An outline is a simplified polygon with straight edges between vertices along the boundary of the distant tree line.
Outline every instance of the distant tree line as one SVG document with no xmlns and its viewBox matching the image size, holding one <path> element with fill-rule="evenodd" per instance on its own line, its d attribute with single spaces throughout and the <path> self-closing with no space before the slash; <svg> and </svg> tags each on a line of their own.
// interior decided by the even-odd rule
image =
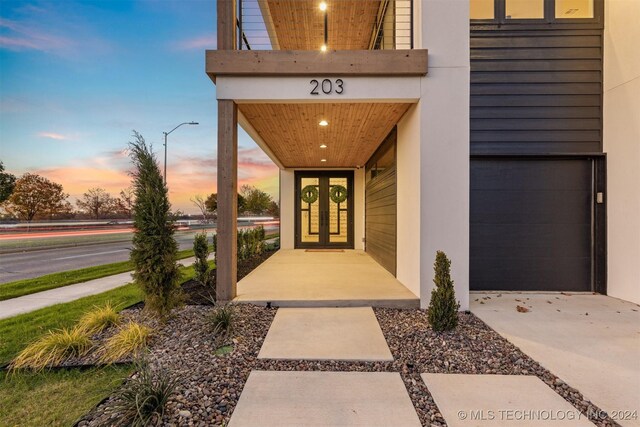
<svg viewBox="0 0 640 427">
<path fill-rule="evenodd" d="M 4 170 L 4 165 L 0 161 L 0 206 L 8 218 L 14 218 L 26 221 L 80 218 L 102 219 L 111 218 L 130 218 L 132 214 L 132 208 L 135 201 L 132 187 L 124 189 L 117 196 L 113 196 L 102 188 L 91 188 L 76 201 L 76 210 L 68 200 L 69 195 L 64 192 L 63 186 L 37 174 L 27 173 L 18 178 Z"/>
<path fill-rule="evenodd" d="M 280 209 L 278 203 L 267 193 L 253 186 L 243 184 L 237 196 L 238 215 L 267 215 L 275 217 L 280 217 Z M 192 203 L 200 210 L 202 216 L 205 220 L 217 218 L 217 193 L 212 193 L 205 199 L 202 195 L 197 195 L 191 199 Z"/>
<path fill-rule="evenodd" d="M 0 217 L 17 219 L 26 221 L 64 219 L 102 219 L 131 218 L 136 199 L 133 187 L 125 188 L 116 196 L 99 187 L 90 188 L 77 199 L 74 206 L 68 201 L 69 195 L 64 192 L 63 186 L 37 174 L 26 173 L 18 178 L 5 171 L 3 164 L 0 160 Z M 266 215 L 279 217 L 279 206 L 269 194 L 253 186 L 243 185 L 238 195 L 238 215 Z M 217 192 L 205 198 L 198 195 L 190 200 L 198 208 L 205 220 L 215 219 L 217 215 Z M 182 216 L 182 212 L 176 211 L 174 217 Z"/>
</svg>

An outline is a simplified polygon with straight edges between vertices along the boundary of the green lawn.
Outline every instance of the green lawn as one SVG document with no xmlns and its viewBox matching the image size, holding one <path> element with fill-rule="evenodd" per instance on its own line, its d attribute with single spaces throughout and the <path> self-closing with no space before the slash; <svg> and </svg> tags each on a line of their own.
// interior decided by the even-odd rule
<svg viewBox="0 0 640 427">
<path fill-rule="evenodd" d="M 19 372 L 11 374 L 0 373 L 0 425 L 17 426 L 67 426 L 72 424 L 118 386 L 123 378 L 130 374 L 133 368 L 128 366 L 83 370 L 47 371 L 37 374 Z M 113 290 L 6 319 L 0 320 L 0 364 L 6 364 L 30 342 L 49 330 L 72 326 L 82 315 L 93 307 L 102 305 L 108 302 L 121 309 L 141 301 L 143 297 L 141 292 L 135 284 L 129 284 Z M 182 268 L 184 282 L 194 277 L 193 266 Z"/>
<path fill-rule="evenodd" d="M 7 426 L 70 426 L 78 419 L 89 411 L 106 396 L 113 392 L 133 370 L 133 366 L 115 366 L 98 369 L 80 370 L 65 370 L 35 374 L 22 373 L 14 374 L 0 373 L 0 424 Z"/>
<path fill-rule="evenodd" d="M 0 284 L 0 301 L 69 285 L 88 281 L 133 270 L 133 264 L 129 261 L 123 261 L 114 263 L 55 273 L 50 274 L 30 279 L 26 279 Z M 193 249 L 178 251 L 178 259 L 191 258 L 194 254 Z"/>
</svg>

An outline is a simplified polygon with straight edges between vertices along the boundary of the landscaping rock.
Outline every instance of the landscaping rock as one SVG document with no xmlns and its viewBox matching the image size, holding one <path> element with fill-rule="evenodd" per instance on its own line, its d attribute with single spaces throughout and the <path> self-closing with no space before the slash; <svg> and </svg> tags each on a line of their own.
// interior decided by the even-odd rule
<svg viewBox="0 0 640 427">
<path fill-rule="evenodd" d="M 422 373 L 443 373 L 535 375 L 584 414 L 603 415 L 601 411 L 575 390 L 530 358 L 471 313 L 460 313 L 458 327 L 452 332 L 435 333 L 428 325 L 426 312 L 421 310 L 374 309 L 376 316 L 394 358 L 393 362 L 362 362 L 258 360 L 257 356 L 277 309 L 241 304 L 236 306 L 235 333 L 222 342 L 214 336 L 207 319 L 213 308 L 209 306 L 187 306 L 176 311 L 166 325 L 157 325 L 158 331 L 148 358 L 152 366 L 169 370 L 178 380 L 177 390 L 168 403 L 161 425 L 173 425 L 216 426 L 227 425 L 251 370 L 395 372 L 400 373 L 423 426 L 442 427 L 446 424 L 427 387 L 420 377 Z M 112 400 L 108 399 L 82 419 L 82 426 L 95 426 L 110 425 Z M 617 425 L 609 418 L 591 419 L 597 426 L 608 427 Z M 232 345 L 232 352 L 216 355 L 216 350 L 222 345 Z M 141 315 L 139 311 L 127 314 L 135 317 Z"/>
</svg>

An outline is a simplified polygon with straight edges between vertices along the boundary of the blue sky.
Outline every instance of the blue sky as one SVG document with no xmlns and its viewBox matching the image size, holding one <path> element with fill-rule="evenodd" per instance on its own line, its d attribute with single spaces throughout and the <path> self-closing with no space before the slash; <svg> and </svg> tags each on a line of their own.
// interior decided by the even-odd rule
<svg viewBox="0 0 640 427">
<path fill-rule="evenodd" d="M 91 187 L 100 186 L 114 193 L 127 186 L 129 162 L 124 151 L 134 129 L 140 132 L 154 147 L 162 160 L 162 133 L 185 121 L 198 121 L 200 126 L 183 126 L 169 136 L 169 160 L 168 182 L 174 207 L 194 213 L 189 198 L 215 191 L 216 123 L 215 87 L 204 71 L 204 50 L 215 48 L 215 0 L 164 0 L 24 1 L 0 0 L 0 157 L 7 170 L 18 175 L 28 171 L 38 173 L 62 184 L 73 199 Z M 240 182 L 253 184 L 277 195 L 277 169 L 245 133 L 240 131 Z"/>
</svg>

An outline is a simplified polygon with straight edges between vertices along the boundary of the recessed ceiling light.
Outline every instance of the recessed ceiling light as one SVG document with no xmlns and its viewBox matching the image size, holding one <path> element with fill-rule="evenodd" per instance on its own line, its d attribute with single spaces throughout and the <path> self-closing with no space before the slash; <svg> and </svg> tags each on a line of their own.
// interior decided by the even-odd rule
<svg viewBox="0 0 640 427">
<path fill-rule="evenodd" d="M 327 147 L 327 145 L 325 144 L 321 144 L 320 147 L 322 149 L 326 149 Z"/>
<path fill-rule="evenodd" d="M 321 162 L 325 162 L 328 160 L 325 159 L 321 159 Z"/>
<path fill-rule="evenodd" d="M 323 44 L 320 49 L 322 52 L 326 52 L 327 50 L 327 46 L 324 44 Z"/>
<path fill-rule="evenodd" d="M 328 122 L 325 120 L 321 120 L 319 123 L 320 126 L 328 126 Z"/>
<path fill-rule="evenodd" d="M 323 1 L 323 2 L 320 3 L 319 7 L 321 11 L 326 11 L 327 9 L 327 3 Z"/>
</svg>

